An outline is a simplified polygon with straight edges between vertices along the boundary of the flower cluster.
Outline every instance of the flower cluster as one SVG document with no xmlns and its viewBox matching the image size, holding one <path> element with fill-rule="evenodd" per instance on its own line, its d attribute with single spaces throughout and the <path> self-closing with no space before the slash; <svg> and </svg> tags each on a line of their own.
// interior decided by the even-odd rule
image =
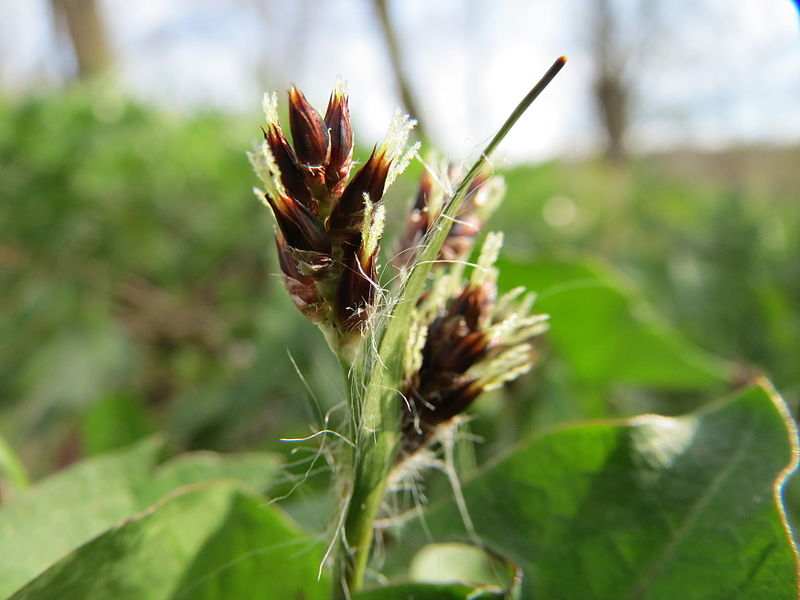
<svg viewBox="0 0 800 600">
<path fill-rule="evenodd" d="M 481 228 L 497 207 L 502 199 L 505 189 L 503 180 L 498 177 L 491 177 L 485 173 L 481 173 L 469 184 L 464 201 L 441 249 L 438 257 L 441 261 L 450 262 L 466 259 Z M 406 222 L 405 230 L 392 261 L 397 268 L 405 268 L 414 263 L 419 248 L 443 209 L 445 200 L 453 194 L 453 184 L 461 176 L 455 167 L 449 166 L 440 178 L 435 178 L 431 170 L 427 170 L 423 174 L 411 212 Z"/>
<path fill-rule="evenodd" d="M 338 85 L 322 117 L 295 87 L 288 92 L 292 144 L 287 141 L 278 120 L 276 95 L 266 95 L 264 140 L 249 157 L 265 188 L 255 193 L 274 213 L 279 261 L 285 285 L 295 305 L 322 329 L 335 352 L 341 357 L 352 360 L 354 349 L 367 330 L 380 288 L 376 269 L 384 218 L 383 193 L 416 154 L 419 145 L 406 145 L 414 120 L 398 112 L 384 141 L 375 147 L 367 161 L 353 173 L 353 140 L 347 97 Z M 502 243 L 502 235 L 489 233 L 467 282 L 463 282 L 467 261 L 480 230 L 505 193 L 502 180 L 482 173 L 469 183 L 463 201 L 440 250 L 430 288 L 416 303 L 404 358 L 402 438 L 396 462 L 401 462 L 435 440 L 442 428 L 453 422 L 480 394 L 513 379 L 530 369 L 534 356 L 531 340 L 546 328 L 546 316 L 530 314 L 533 297 L 520 288 L 497 298 L 495 262 Z M 446 166 L 439 175 L 430 170 L 424 174 L 392 264 L 408 273 L 455 192 L 459 172 Z"/>
<path fill-rule="evenodd" d="M 532 340 L 547 328 L 547 315 L 530 314 L 534 296 L 517 287 L 498 298 L 496 285 L 497 271 L 494 265 L 502 243 L 502 234 L 490 232 L 483 245 L 479 259 L 466 283 L 462 283 L 463 265 L 457 265 L 439 277 L 431 290 L 419 303 L 406 354 L 402 440 L 397 460 L 401 462 L 435 440 L 440 430 L 452 423 L 481 394 L 516 378 L 530 369 L 535 357 Z"/>
<path fill-rule="evenodd" d="M 377 284 L 377 260 L 384 219 L 383 193 L 416 154 L 419 145 L 407 146 L 409 133 L 416 122 L 398 111 L 384 141 L 374 149 L 369 158 L 353 175 L 353 138 L 347 97 L 340 83 L 331 95 L 324 117 L 317 112 L 295 86 L 287 94 L 292 145 L 287 140 L 279 124 L 276 94 L 268 94 L 263 98 L 267 127 L 263 128 L 264 140 L 248 156 L 265 189 L 255 189 L 260 200 L 270 207 L 277 223 L 276 240 L 280 265 L 286 287 L 295 305 L 322 329 L 333 348 L 340 353 L 349 353 L 364 333 L 375 303 Z"/>
</svg>

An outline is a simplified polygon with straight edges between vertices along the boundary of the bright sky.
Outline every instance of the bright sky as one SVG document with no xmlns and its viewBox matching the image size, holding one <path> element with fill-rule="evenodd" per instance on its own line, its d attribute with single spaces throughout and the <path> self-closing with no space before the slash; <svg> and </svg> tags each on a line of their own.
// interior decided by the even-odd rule
<svg viewBox="0 0 800 600">
<path fill-rule="evenodd" d="M 111 32 L 124 87 L 135 96 L 178 111 L 204 105 L 257 115 L 264 87 L 284 88 L 293 80 L 316 104 L 324 104 L 338 74 L 348 80 L 357 134 L 371 141 L 381 136 L 398 101 L 370 0 L 100 0 Z M 599 138 L 590 94 L 592 68 L 589 38 L 591 0 L 532 1 L 528 0 L 407 0 L 390 2 L 410 77 L 427 127 L 456 160 L 476 153 L 518 101 L 558 55 L 567 54 L 571 61 L 503 145 L 502 151 L 511 159 L 533 159 L 584 152 L 594 146 Z M 640 147 L 657 148 L 686 143 L 704 146 L 760 141 L 790 143 L 800 141 L 800 22 L 791 0 L 670 0 L 656 30 L 640 24 L 626 8 L 638 0 L 616 0 L 626 16 L 626 37 L 643 39 L 647 46 L 635 55 L 638 102 L 631 137 Z M 71 67 L 71 56 L 59 54 L 46 0 L 0 0 L 0 84 L 14 92 L 40 83 L 58 82 Z"/>
</svg>

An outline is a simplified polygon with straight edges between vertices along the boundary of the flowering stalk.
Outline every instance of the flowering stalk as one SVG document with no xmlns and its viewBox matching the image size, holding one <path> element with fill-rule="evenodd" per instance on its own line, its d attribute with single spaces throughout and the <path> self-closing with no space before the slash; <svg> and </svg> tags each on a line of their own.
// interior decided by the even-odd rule
<svg viewBox="0 0 800 600">
<path fill-rule="evenodd" d="M 379 294 L 378 261 L 384 216 L 383 193 L 418 151 L 418 145 L 406 146 L 414 121 L 398 113 L 384 142 L 375 147 L 367 161 L 351 177 L 353 141 L 347 99 L 340 86 L 332 95 L 323 118 L 295 87 L 288 93 L 292 145 L 287 142 L 278 122 L 276 97 L 265 96 L 267 123 L 263 141 L 249 157 L 265 188 L 255 193 L 274 213 L 279 261 L 285 284 L 294 304 L 320 327 L 343 366 L 349 392 L 349 418 L 342 434 L 350 443 L 341 447 L 335 476 L 344 500 L 342 525 L 334 538 L 334 597 L 345 598 L 362 587 L 373 538 L 374 523 L 393 471 L 419 450 L 435 442 L 439 431 L 453 423 L 482 391 L 496 387 L 529 369 L 534 358 L 530 340 L 544 329 L 544 317 L 528 315 L 532 300 L 517 291 L 496 299 L 494 263 L 503 237 L 489 234 L 468 282 L 462 283 L 465 261 L 482 224 L 499 200 L 501 188 L 483 173 L 488 157 L 566 61 L 562 56 L 522 101 L 459 184 L 442 189 L 424 179 L 394 263 L 401 270 L 400 287 L 381 312 L 389 317 L 377 323 L 374 317 Z M 434 263 L 451 265 L 436 272 L 432 285 L 429 278 Z M 372 352 L 373 345 L 361 344 L 368 335 L 378 352 Z"/>
<path fill-rule="evenodd" d="M 361 588 L 372 541 L 373 523 L 386 489 L 401 437 L 401 400 L 396 392 L 402 384 L 409 327 L 412 322 L 416 299 L 422 296 L 431 268 L 447 238 L 455 218 L 459 213 L 470 184 L 485 167 L 489 157 L 527 109 L 566 63 L 566 57 L 559 57 L 547 72 L 518 105 L 445 202 L 441 218 L 436 220 L 416 261 L 398 293 L 398 299 L 380 339 L 377 364 L 382 366 L 371 371 L 362 405 L 356 444 L 354 476 L 345 527 L 345 538 L 354 551 L 344 555 L 345 563 L 341 569 L 346 585 L 352 590 Z"/>
</svg>

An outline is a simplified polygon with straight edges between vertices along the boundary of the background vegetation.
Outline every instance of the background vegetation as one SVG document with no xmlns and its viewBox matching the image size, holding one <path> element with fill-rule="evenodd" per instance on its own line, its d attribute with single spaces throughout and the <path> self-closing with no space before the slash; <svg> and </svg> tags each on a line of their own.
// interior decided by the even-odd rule
<svg viewBox="0 0 800 600">
<path fill-rule="evenodd" d="M 289 303 L 276 272 L 269 216 L 251 197 L 252 176 L 242 152 L 255 127 L 251 122 L 218 114 L 175 115 L 131 103 L 95 88 L 81 88 L 2 105 L 0 144 L 2 307 L 1 431 L 37 477 L 84 456 L 122 445 L 164 429 L 175 449 L 281 448 L 278 437 L 304 434 L 310 421 L 306 390 L 290 359 L 327 406 L 340 401 L 338 376 L 324 345 Z M 743 384 L 761 371 L 769 374 L 790 402 L 797 402 L 799 376 L 796 353 L 800 330 L 800 219 L 795 206 L 800 150 L 744 148 L 717 153 L 667 154 L 636 158 L 628 165 L 592 160 L 515 167 L 505 173 L 509 194 L 490 226 L 507 232 L 502 287 L 526 283 L 543 293 L 562 278 L 585 278 L 587 269 L 621 294 L 636 319 L 646 302 L 646 318 L 672 325 L 684 346 L 714 364 L 719 390 Z M 608 322 L 563 343 L 576 348 L 542 346 L 542 365 L 504 400 L 488 400 L 482 405 L 512 430 L 493 433 L 506 444 L 523 430 L 518 412 L 537 427 L 579 418 L 635 414 L 650 409 L 673 415 L 694 406 L 707 383 L 679 377 L 606 372 L 601 393 L 592 374 L 581 380 L 581 356 L 596 354 L 626 325 Z M 392 190 L 388 207 L 399 215 L 413 194 L 413 173 Z M 616 361 L 638 349 L 623 344 Z M 556 301 L 550 312 L 566 310 Z"/>
<path fill-rule="evenodd" d="M 124 598 L 276 596 L 326 598 L 331 586 L 315 579 L 335 511 L 329 464 L 317 454 L 324 437 L 298 444 L 280 440 L 310 435 L 319 407 L 336 415 L 346 396 L 338 365 L 316 329 L 290 304 L 279 276 L 269 213 L 252 197 L 253 173 L 244 155 L 262 116 L 182 105 L 175 74 L 184 52 L 195 57 L 187 73 L 206 82 L 206 91 L 231 87 L 227 100 L 301 72 L 317 87 L 327 73 L 301 52 L 330 51 L 325 67 L 350 65 L 351 43 L 365 43 L 364 14 L 387 60 L 358 73 L 359 85 L 381 81 L 422 121 L 418 131 L 437 141 L 467 127 L 479 139 L 499 97 L 491 73 L 516 72 L 534 62 L 502 24 L 529 3 L 479 3 L 463 22 L 464 94 L 453 99 L 449 47 L 436 28 L 453 22 L 446 7 L 422 20 L 387 1 L 324 3 L 315 26 L 305 28 L 312 1 L 189 2 L 148 33 L 146 13 L 111 13 L 111 0 L 42 0 L 56 66 L 40 51 L 51 86 L 11 85 L 18 67 L 0 54 L 0 457 L 0 598 L 104 598 L 113 587 Z M 718 67 L 725 37 L 738 36 L 733 23 L 747 21 L 752 49 L 769 37 L 755 35 L 772 10 L 673 4 L 661 11 L 645 0 L 575 0 L 589 18 L 568 44 L 584 53 L 561 91 L 555 85 L 514 133 L 533 149 L 557 106 L 544 104 L 582 89 L 573 134 L 589 113 L 596 122 L 566 158 L 497 166 L 508 185 L 506 200 L 486 228 L 506 232 L 498 285 L 505 291 L 521 284 L 538 293 L 537 310 L 552 315 L 552 329 L 536 343 L 537 368 L 505 389 L 484 395 L 470 411 L 476 418 L 463 428 L 479 443 L 457 443 L 457 464 L 476 534 L 501 556 L 491 557 L 466 546 L 431 545 L 412 558 L 431 532 L 440 540 L 463 536 L 463 519 L 446 475 L 434 472 L 426 483 L 429 532 L 413 521 L 401 535 L 387 528 L 375 543 L 378 568 L 394 581 L 452 573 L 506 586 L 517 565 L 525 570 L 523 595 L 674 598 L 676 588 L 688 598 L 733 597 L 784 597 L 794 587 L 793 556 L 771 489 L 794 449 L 779 407 L 760 375 L 771 379 L 795 417 L 800 401 L 800 146 L 791 143 L 792 113 L 761 130 L 763 144 L 731 143 L 714 151 L 689 147 L 722 123 L 732 128 L 728 143 L 760 122 L 749 118 L 743 89 L 758 89 L 758 106 L 783 106 L 764 90 L 792 99 L 794 40 L 784 34 L 766 51 Z M 416 164 L 390 189 L 385 247 L 392 248 L 422 169 Z M 364 591 L 355 598 L 466 597 L 474 588 L 446 584 L 437 589 L 412 585 Z M 697 62 L 689 101 L 661 94 L 659 84 L 683 72 L 688 58 Z M 162 104 L 145 103 L 132 75 L 136 56 L 155 73 Z M 358 160 L 366 159 L 373 143 L 354 113 Z M 800 518 L 800 483 L 790 481 L 786 496 L 790 518 Z M 224 51 L 237 70 L 218 80 L 211 59 Z M 719 31 L 719 48 L 703 53 L 693 43 Z M 662 137 L 678 141 L 668 153 L 646 150 Z M 685 416 L 677 419 L 612 420 L 647 413 Z M 291 572 L 279 569 L 287 547 L 296 547 Z M 442 74 L 423 86 L 419 64 Z M 420 498 L 399 496 L 393 511 L 407 509 Z M 130 16 L 140 30 L 128 37 L 120 23 Z M 490 52 L 498 23 L 504 55 Z M 380 92 L 361 103 L 380 112 Z M 257 58 L 231 52 L 241 41 Z M 448 85 L 447 103 L 435 94 Z"/>
</svg>

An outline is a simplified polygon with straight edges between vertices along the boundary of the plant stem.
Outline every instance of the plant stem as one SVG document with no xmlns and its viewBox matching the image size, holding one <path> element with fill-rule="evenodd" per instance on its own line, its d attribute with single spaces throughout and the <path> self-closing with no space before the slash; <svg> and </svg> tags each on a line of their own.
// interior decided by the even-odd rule
<svg viewBox="0 0 800 600">
<path fill-rule="evenodd" d="M 517 106 L 458 185 L 443 214 L 404 285 L 379 344 L 379 358 L 369 366 L 369 380 L 362 399 L 354 396 L 356 384 L 349 379 L 350 408 L 354 415 L 352 438 L 357 447 L 350 451 L 352 484 L 344 525 L 343 538 L 335 567 L 334 596 L 337 600 L 347 598 L 362 587 L 372 544 L 374 522 L 385 494 L 400 435 L 400 412 L 397 392 L 403 385 L 403 359 L 414 306 L 424 288 L 427 277 L 465 196 L 468 186 L 484 166 L 490 156 L 527 109 L 567 62 L 562 55 L 557 60 Z M 345 377 L 354 377 L 346 371 Z"/>
</svg>

